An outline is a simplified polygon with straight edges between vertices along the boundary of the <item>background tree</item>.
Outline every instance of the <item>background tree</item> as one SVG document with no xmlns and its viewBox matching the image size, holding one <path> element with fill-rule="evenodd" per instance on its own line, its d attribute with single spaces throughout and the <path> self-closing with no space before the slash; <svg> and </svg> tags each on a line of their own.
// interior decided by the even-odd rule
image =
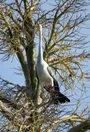
<svg viewBox="0 0 90 132">
<path fill-rule="evenodd" d="M 86 14 L 86 7 L 90 4 L 89 1 L 82 0 L 53 0 L 52 2 L 48 0 L 47 1 L 43 0 L 44 1 L 36 0 L 14 0 L 11 2 L 7 0 L 6 1 L 2 0 L 0 7 L 0 53 L 5 56 L 1 59 L 4 61 L 8 61 L 9 58 L 13 56 L 17 56 L 19 62 L 22 70 L 25 81 L 25 86 L 21 86 L 7 80 L 0 78 L 0 100 L 1 124 L 1 131 L 16 131 L 23 132 L 29 131 L 33 132 L 48 131 L 52 130 L 53 131 L 70 131 L 68 132 L 80 131 L 82 132 L 86 130 L 90 129 L 89 110 L 87 106 L 80 111 L 78 111 L 80 107 L 80 102 L 83 98 L 81 97 L 85 91 L 84 90 L 85 85 L 84 82 L 85 79 L 89 79 L 89 74 L 83 71 L 83 66 L 84 62 L 90 57 L 90 54 L 86 50 L 86 46 L 87 42 L 85 40 L 85 36 L 81 34 L 81 27 L 89 18 L 89 14 Z M 55 73 L 60 83 L 60 88 L 65 90 L 65 93 L 69 91 L 68 95 L 71 100 L 71 104 L 57 105 L 52 104 L 48 93 L 44 89 L 44 93 L 42 93 L 42 97 L 43 101 L 42 104 L 38 105 L 39 94 L 40 90 L 38 82 L 36 75 L 36 68 L 35 70 L 36 62 L 36 52 L 38 45 L 38 22 L 42 24 L 43 28 L 43 45 L 44 57 L 46 61 Z M 79 93 L 80 97 L 76 101 L 73 97 L 72 91 L 75 89 L 76 94 L 79 90 Z M 77 87 L 81 87 L 78 91 Z M 81 88 L 81 94 L 80 92 Z"/>
</svg>

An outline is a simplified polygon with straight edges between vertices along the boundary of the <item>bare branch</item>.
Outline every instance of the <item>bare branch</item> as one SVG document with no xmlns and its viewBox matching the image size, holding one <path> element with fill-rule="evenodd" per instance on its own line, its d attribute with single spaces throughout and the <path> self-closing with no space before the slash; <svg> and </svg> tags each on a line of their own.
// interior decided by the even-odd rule
<svg viewBox="0 0 90 132">
<path fill-rule="evenodd" d="M 84 132 L 88 130 L 90 130 L 90 119 L 87 119 L 87 120 L 72 128 L 67 132 Z"/>
<path fill-rule="evenodd" d="M 7 108 L 5 106 L 1 100 L 0 102 L 0 112 L 2 112 L 5 117 L 10 120 L 11 120 L 12 116 L 12 115 L 11 111 Z"/>
<path fill-rule="evenodd" d="M 4 103 L 5 103 L 9 106 L 15 109 L 20 109 L 20 105 L 18 105 L 13 101 L 0 93 L 0 100 Z"/>
</svg>

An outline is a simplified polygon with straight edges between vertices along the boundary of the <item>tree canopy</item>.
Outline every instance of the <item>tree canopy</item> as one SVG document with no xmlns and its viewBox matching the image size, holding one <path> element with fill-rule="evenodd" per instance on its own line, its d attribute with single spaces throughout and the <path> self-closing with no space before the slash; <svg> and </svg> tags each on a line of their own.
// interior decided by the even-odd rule
<svg viewBox="0 0 90 132">
<path fill-rule="evenodd" d="M 12 56 L 16 56 L 20 64 L 21 68 L 25 81 L 25 85 L 21 86 L 10 81 L 0 77 L 0 104 L 1 120 L 2 124 L 0 129 L 3 131 L 11 131 L 13 132 L 17 131 L 21 132 L 28 131 L 32 132 L 55 131 L 64 131 L 73 132 L 77 130 L 77 132 L 81 131 L 82 132 L 90 129 L 90 120 L 88 116 L 90 112 L 88 106 L 86 106 L 79 112 L 80 104 L 83 100 L 82 96 L 85 92 L 86 87 L 85 83 L 89 78 L 89 72 L 84 71 L 84 67 L 85 61 L 89 59 L 90 55 L 87 46 L 86 35 L 82 34 L 82 30 L 86 21 L 90 20 L 90 15 L 87 11 L 87 8 L 90 4 L 89 0 L 53 0 L 52 1 L 48 0 L 15 0 L 11 1 L 7 0 L 3 0 L 0 4 L 0 54 L 3 55 L 2 61 L 8 61 Z M 70 98 L 71 102 L 72 103 L 55 105 L 51 102 L 49 93 L 44 89 L 41 97 L 43 101 L 39 106 L 38 104 L 38 100 L 40 97 L 40 88 L 38 80 L 36 74 L 36 63 L 38 48 L 39 31 L 38 26 L 38 22 L 42 24 L 43 28 L 43 55 L 45 60 L 49 65 L 57 76 L 57 80 L 59 80 L 60 90 L 64 89 L 63 90 Z M 79 92 L 80 97 L 77 98 L 79 99 L 75 99 Z"/>
</svg>

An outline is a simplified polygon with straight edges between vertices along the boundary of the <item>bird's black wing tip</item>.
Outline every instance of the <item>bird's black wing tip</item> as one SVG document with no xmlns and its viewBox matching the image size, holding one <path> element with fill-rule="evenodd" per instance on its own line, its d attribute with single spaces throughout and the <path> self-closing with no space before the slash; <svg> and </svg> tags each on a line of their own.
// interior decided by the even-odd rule
<svg viewBox="0 0 90 132">
<path fill-rule="evenodd" d="M 67 97 L 66 102 L 70 102 L 70 98 L 69 100 Z"/>
</svg>

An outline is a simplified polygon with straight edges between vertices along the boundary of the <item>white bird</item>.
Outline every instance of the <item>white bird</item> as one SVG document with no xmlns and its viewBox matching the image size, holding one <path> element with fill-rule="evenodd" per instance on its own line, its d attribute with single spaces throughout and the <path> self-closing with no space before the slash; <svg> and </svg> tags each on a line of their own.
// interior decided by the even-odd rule
<svg viewBox="0 0 90 132">
<path fill-rule="evenodd" d="M 40 36 L 39 41 L 39 48 L 37 60 L 36 71 L 37 69 L 37 74 L 39 81 L 39 82 L 41 86 L 41 88 L 46 88 L 47 91 L 51 93 L 51 96 L 53 100 L 54 104 L 69 102 L 71 101 L 64 95 L 59 91 L 59 86 L 57 81 L 56 81 L 54 73 L 53 74 L 52 70 L 44 60 L 43 57 L 42 42 L 42 26 L 43 25 L 39 24 L 39 38 Z"/>
</svg>

